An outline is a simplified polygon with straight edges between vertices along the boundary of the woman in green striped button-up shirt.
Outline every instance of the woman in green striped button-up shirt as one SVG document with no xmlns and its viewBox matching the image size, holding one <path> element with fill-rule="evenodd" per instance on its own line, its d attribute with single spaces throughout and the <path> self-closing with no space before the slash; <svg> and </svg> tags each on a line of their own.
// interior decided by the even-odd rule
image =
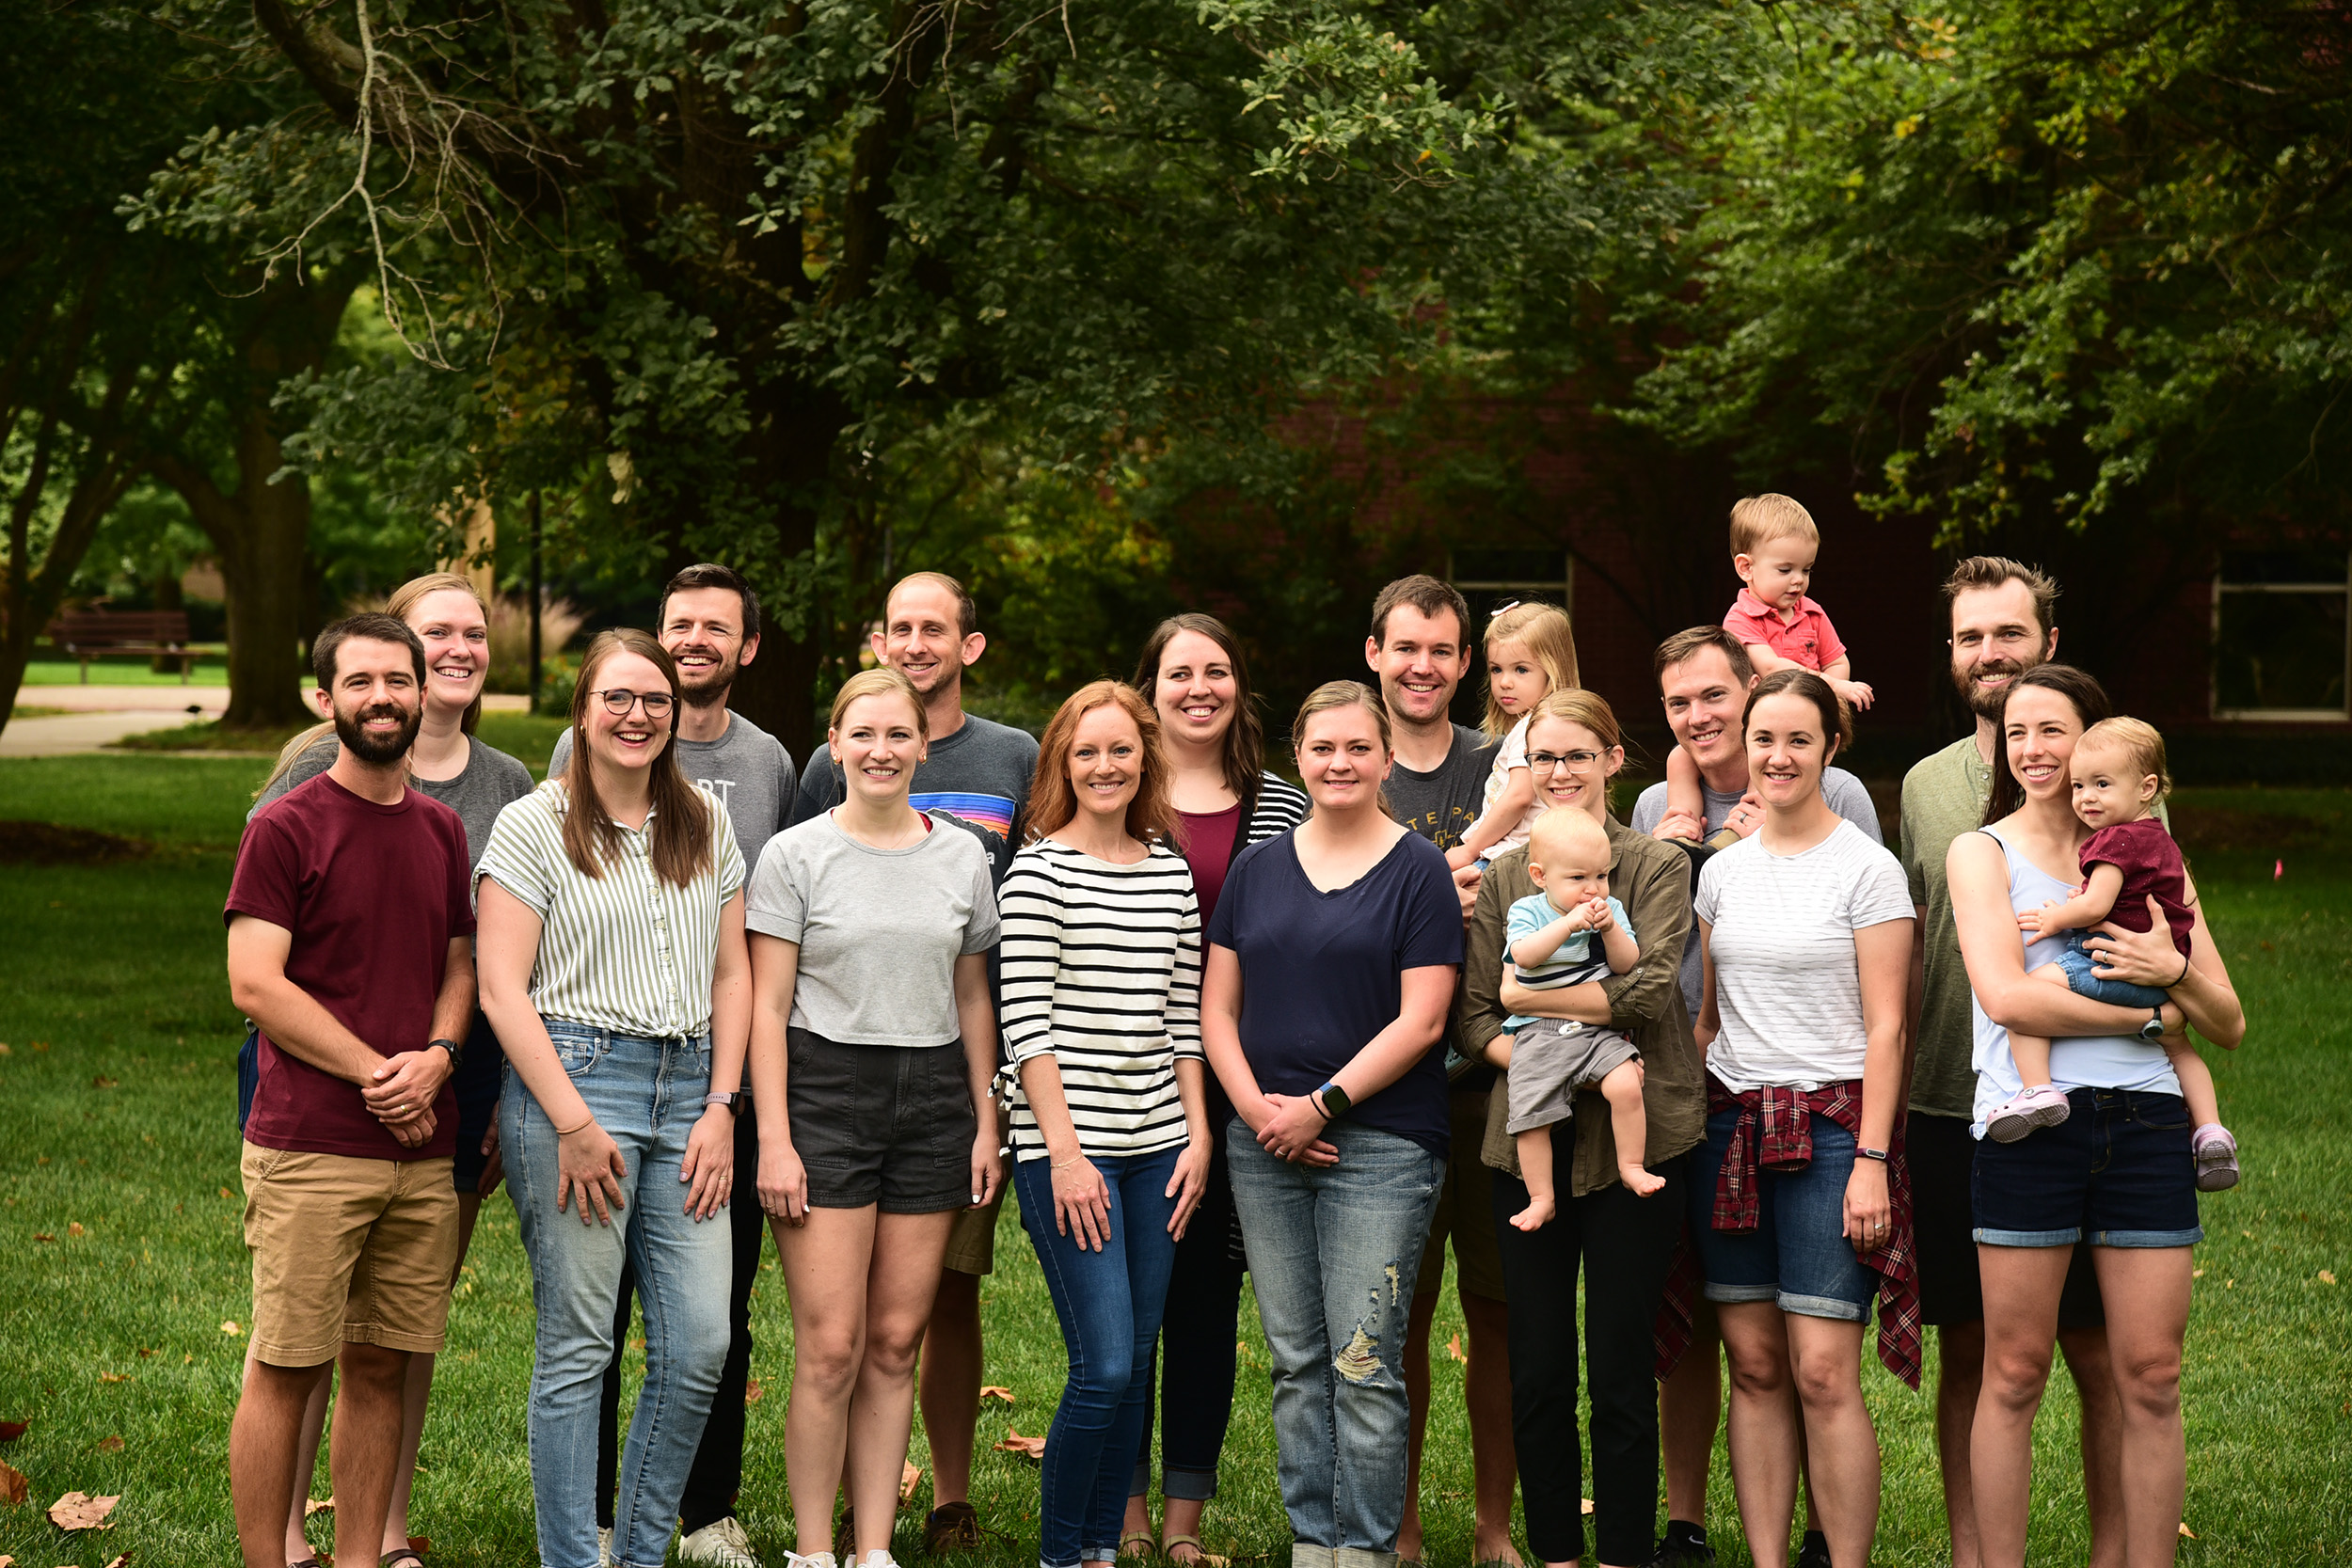
<svg viewBox="0 0 2352 1568">
<path fill-rule="evenodd" d="M 647 1379 L 629 1433 L 611 1560 L 641 1566 L 661 1562 L 727 1348 L 731 1229 L 711 1220 L 732 1193 L 733 1121 L 749 1031 L 751 999 L 742 895 L 745 869 L 725 811 L 683 777 L 672 746 L 680 696 L 672 658 L 642 631 L 602 633 L 585 655 L 573 705 L 574 765 L 501 813 L 478 867 L 480 999 L 509 1057 L 500 1124 L 508 1177 L 532 1269 L 538 1321 L 530 1409 L 530 1441 L 541 1560 L 580 1564 L 599 1559 L 594 1498 L 600 1384 L 612 1352 L 612 1307 L 625 1258 L 634 1265 L 646 1315 Z"/>
</svg>

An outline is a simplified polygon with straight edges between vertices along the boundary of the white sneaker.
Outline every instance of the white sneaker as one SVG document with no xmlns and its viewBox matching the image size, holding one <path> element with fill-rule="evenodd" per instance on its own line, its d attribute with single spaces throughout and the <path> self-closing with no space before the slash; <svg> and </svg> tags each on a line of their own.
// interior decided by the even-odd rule
<svg viewBox="0 0 2352 1568">
<path fill-rule="evenodd" d="M 890 1553 L 882 1548 L 875 1548 L 866 1553 L 863 1560 L 853 1564 L 851 1568 L 899 1568 Z"/>
<path fill-rule="evenodd" d="M 612 1558 L 611 1554 L 613 1531 L 612 1528 L 600 1527 L 597 1531 L 598 1544 L 598 1568 L 612 1568 Z"/>
<path fill-rule="evenodd" d="M 839 1568 L 834 1554 L 829 1551 L 803 1555 L 787 1551 L 786 1556 L 787 1568 Z"/>
<path fill-rule="evenodd" d="M 754 1554 L 744 1527 L 735 1516 L 726 1515 L 684 1537 L 677 1544 L 677 1554 L 686 1561 L 711 1565 L 715 1568 L 760 1568 L 759 1561 Z"/>
</svg>

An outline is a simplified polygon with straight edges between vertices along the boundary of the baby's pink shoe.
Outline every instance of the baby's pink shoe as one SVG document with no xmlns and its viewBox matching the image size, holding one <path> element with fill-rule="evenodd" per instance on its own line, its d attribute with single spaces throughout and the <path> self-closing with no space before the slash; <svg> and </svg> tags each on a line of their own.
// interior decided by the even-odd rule
<svg viewBox="0 0 2352 1568">
<path fill-rule="evenodd" d="M 2070 1108 L 2066 1097 L 2048 1083 L 2028 1087 L 1992 1112 L 1987 1120 L 1987 1136 L 2003 1144 L 2018 1141 L 2038 1128 L 2059 1124 L 2068 1118 Z"/>
<path fill-rule="evenodd" d="M 2233 1135 L 2219 1123 L 2208 1123 L 2196 1130 L 2192 1144 L 2198 1190 L 2207 1192 L 2225 1190 L 2235 1185 L 2240 1178 L 2237 1146 Z"/>
</svg>

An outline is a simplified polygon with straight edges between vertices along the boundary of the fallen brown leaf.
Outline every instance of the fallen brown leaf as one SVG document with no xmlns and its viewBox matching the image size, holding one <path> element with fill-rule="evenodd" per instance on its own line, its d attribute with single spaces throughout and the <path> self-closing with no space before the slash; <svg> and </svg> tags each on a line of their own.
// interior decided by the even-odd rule
<svg viewBox="0 0 2352 1568">
<path fill-rule="evenodd" d="M 2184 1521 L 2179 1525 L 2179 1536 L 2184 1539 L 2196 1540 L 2197 1536 Z"/>
<path fill-rule="evenodd" d="M 35 1233 L 33 1239 L 38 1243 L 54 1243 L 56 1238 L 53 1233 Z"/>
<path fill-rule="evenodd" d="M 224 1320 L 220 1326 L 221 1332 L 225 1335 L 237 1336 L 243 1332 L 239 1324 L 234 1320 Z"/>
<path fill-rule="evenodd" d="M 230 1198 L 232 1195 L 230 1189 L 225 1186 L 218 1188 L 218 1196 L 223 1198 Z"/>
<path fill-rule="evenodd" d="M 4 1462 L 0 1462 L 0 1499 L 11 1505 L 22 1505 L 29 1498 L 29 1483 L 27 1478 Z"/>
<path fill-rule="evenodd" d="M 923 1472 L 920 1467 L 910 1462 L 903 1462 L 901 1479 L 898 1493 L 899 1500 L 904 1501 L 912 1498 L 922 1478 Z"/>
<path fill-rule="evenodd" d="M 744 1401 L 746 1404 L 755 1403 L 764 1397 L 764 1387 L 757 1379 L 747 1379 L 745 1386 Z"/>
<path fill-rule="evenodd" d="M 119 1434 L 112 1434 L 101 1440 L 95 1447 L 97 1450 L 103 1452 L 121 1452 L 125 1446 L 125 1440 Z"/>
<path fill-rule="evenodd" d="M 407 1538 L 410 1550 L 421 1555 L 431 1553 L 432 1548 L 431 1537 L 424 1536 L 411 1536 Z"/>
<path fill-rule="evenodd" d="M 1043 1436 L 1025 1436 L 1009 1426 L 1007 1438 L 993 1445 L 994 1449 L 1023 1454 L 1033 1459 L 1041 1459 L 1046 1441 Z"/>
<path fill-rule="evenodd" d="M 22 1436 L 28 1429 L 29 1423 L 21 1421 L 0 1421 L 0 1443 L 11 1442 Z"/>
<path fill-rule="evenodd" d="M 92 1087 L 102 1089 L 108 1089 L 119 1086 L 119 1081 L 100 1074 L 92 1079 Z"/>
<path fill-rule="evenodd" d="M 1002 1386 L 984 1386 L 980 1391 L 980 1399 L 997 1398 L 1009 1404 L 1016 1403 L 1015 1396 L 1009 1388 Z"/>
<path fill-rule="evenodd" d="M 152 1347 L 140 1347 L 137 1351 L 138 1357 L 143 1359 L 151 1357 L 157 1353 Z"/>
<path fill-rule="evenodd" d="M 131 1560 L 131 1553 L 127 1551 L 119 1555 L 105 1565 L 105 1568 L 126 1568 Z"/>
<path fill-rule="evenodd" d="M 100 1374 L 100 1382 L 111 1384 L 129 1381 L 128 1374 L 107 1372 Z"/>
<path fill-rule="evenodd" d="M 2333 1271 L 2327 1269 L 2318 1270 L 2317 1277 L 2320 1282 L 2333 1286 L 2338 1283 L 2338 1279 Z"/>
<path fill-rule="evenodd" d="M 1581 1513 L 1588 1515 L 1593 1514 L 1596 1511 L 1596 1506 L 1594 1500 L 1588 1497 L 1581 1499 Z"/>
<path fill-rule="evenodd" d="M 324 1499 L 307 1498 L 305 1504 L 305 1518 L 310 1517 L 321 1513 L 333 1511 L 336 1505 L 333 1497 Z"/>
<path fill-rule="evenodd" d="M 85 1228 L 79 1222 L 70 1222 L 68 1233 L 69 1237 L 77 1237 L 86 1233 Z"/>
<path fill-rule="evenodd" d="M 1467 1364 L 1467 1355 L 1463 1349 L 1459 1333 L 1450 1337 L 1446 1349 L 1450 1358 L 1458 1363 Z"/>
<path fill-rule="evenodd" d="M 47 1510 L 48 1518 L 60 1529 L 69 1531 L 114 1528 L 103 1521 L 119 1501 L 119 1496 L 94 1497 L 80 1491 L 72 1491 L 64 1495 Z"/>
</svg>

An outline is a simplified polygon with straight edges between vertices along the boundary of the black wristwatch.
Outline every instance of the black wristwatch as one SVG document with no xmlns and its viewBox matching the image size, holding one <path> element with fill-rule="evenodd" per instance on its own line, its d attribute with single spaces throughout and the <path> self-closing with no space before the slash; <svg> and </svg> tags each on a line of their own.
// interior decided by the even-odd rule
<svg viewBox="0 0 2352 1568">
<path fill-rule="evenodd" d="M 435 1047 L 442 1048 L 448 1053 L 453 1072 L 462 1065 L 464 1049 L 460 1042 L 446 1037 L 430 1040 L 425 1049 L 429 1050 Z"/>
<path fill-rule="evenodd" d="M 1353 1104 L 1347 1093 L 1334 1081 L 1327 1082 L 1317 1089 L 1315 1093 L 1327 1121 L 1334 1121 L 1346 1114 Z"/>
<path fill-rule="evenodd" d="M 2151 1020 L 2139 1027 L 2139 1036 L 2143 1040 L 2153 1041 L 2160 1039 L 2165 1032 L 2161 1006 L 2152 1008 Z"/>
</svg>

